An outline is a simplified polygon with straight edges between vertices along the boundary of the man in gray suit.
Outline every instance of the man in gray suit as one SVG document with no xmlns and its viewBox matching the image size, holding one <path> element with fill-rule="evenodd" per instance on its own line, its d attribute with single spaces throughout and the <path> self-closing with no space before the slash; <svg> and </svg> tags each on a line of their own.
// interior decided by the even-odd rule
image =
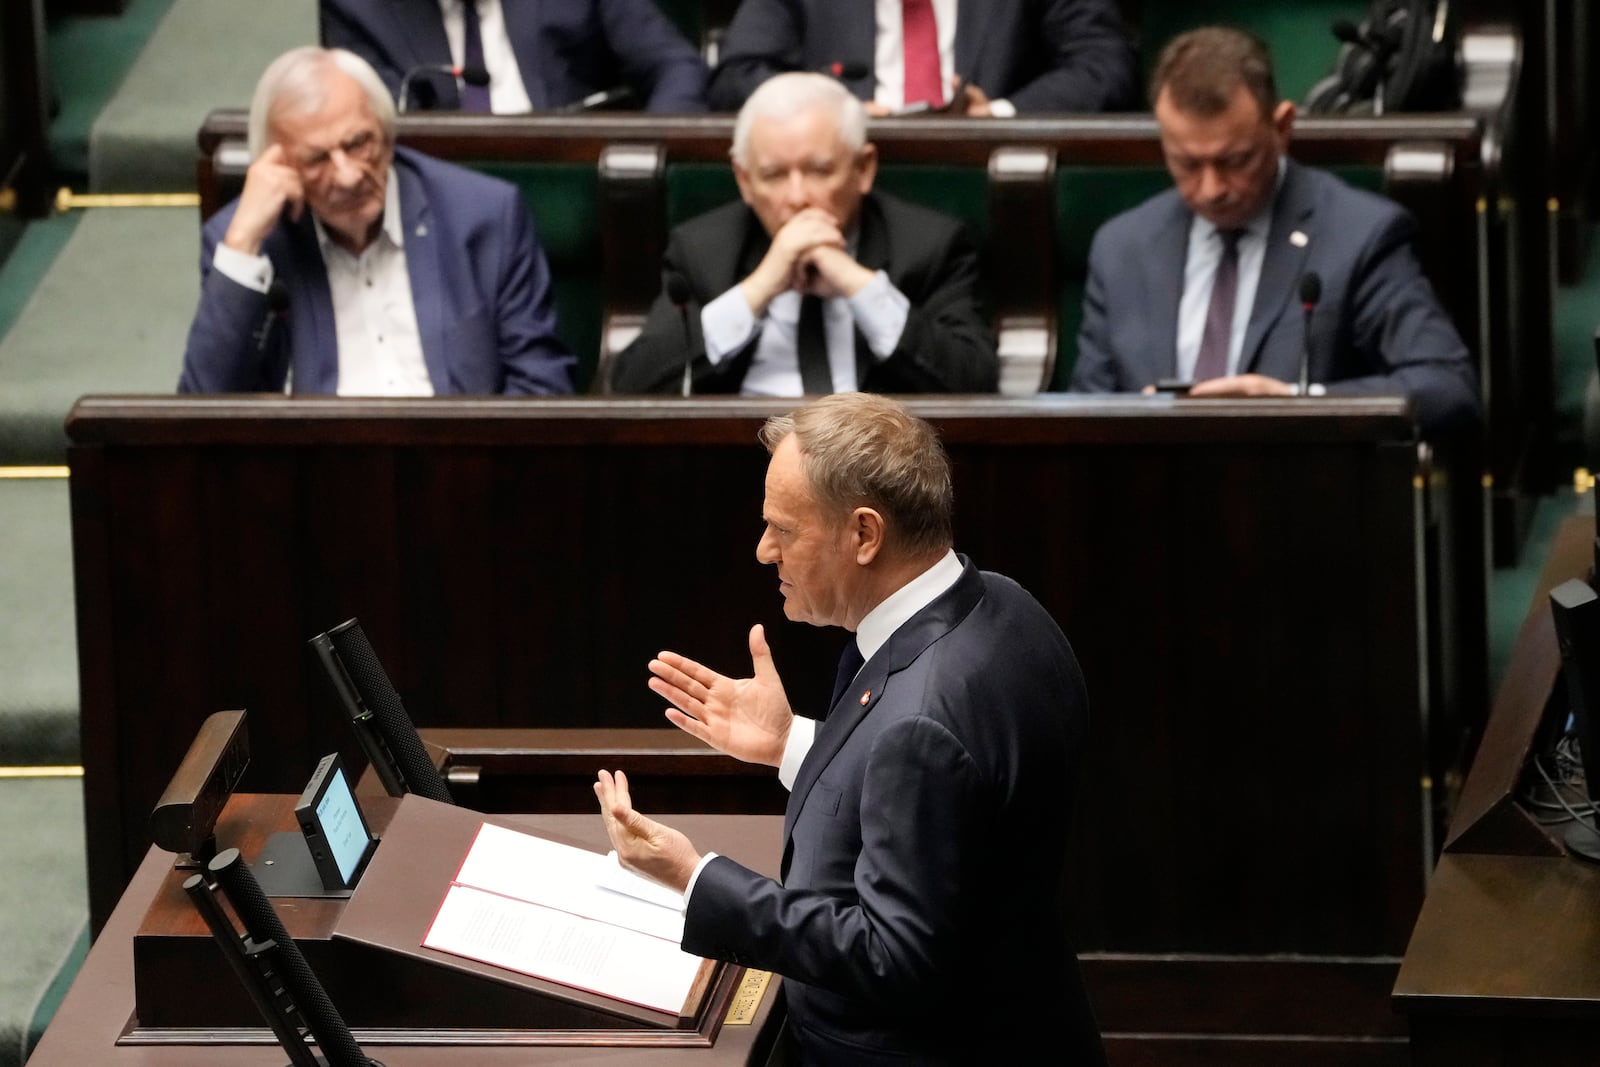
<svg viewBox="0 0 1600 1067">
<path fill-rule="evenodd" d="M 1465 345 L 1423 275 L 1412 245 L 1415 223 L 1400 206 L 1288 159 L 1285 154 L 1295 114 L 1294 103 L 1277 99 L 1268 53 L 1258 39 L 1240 30 L 1208 28 L 1181 35 L 1164 49 L 1151 85 L 1165 158 L 1176 187 L 1105 223 L 1092 242 L 1072 390 L 1086 392 L 1149 391 L 1163 378 L 1192 382 L 1191 396 L 1283 396 L 1297 393 L 1302 353 L 1309 351 L 1310 394 L 1402 394 L 1411 398 L 1420 428 L 1431 435 L 1474 424 L 1478 413 L 1477 379 Z M 1308 342 L 1300 297 L 1302 280 L 1313 272 L 1321 282 Z"/>
</svg>

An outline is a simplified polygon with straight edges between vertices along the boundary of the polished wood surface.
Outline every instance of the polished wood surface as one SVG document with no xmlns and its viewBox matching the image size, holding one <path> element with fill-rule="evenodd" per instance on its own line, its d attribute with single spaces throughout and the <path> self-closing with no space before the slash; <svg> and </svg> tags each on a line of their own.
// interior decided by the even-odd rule
<svg viewBox="0 0 1600 1067">
<path fill-rule="evenodd" d="M 31 1065 L 106 1064 L 122 1067 L 141 1065 L 281 1064 L 283 1058 L 180 887 L 189 872 L 172 869 L 174 855 L 151 849 L 31 1060 Z M 506 986 L 454 972 L 420 971 L 331 938 L 345 906 L 343 900 L 276 899 L 279 915 L 367 1051 L 392 1067 L 428 1064 L 569 1064 L 668 1064 L 760 1062 L 772 1036 L 766 1027 L 780 987 L 773 982 L 750 1025 L 721 1025 L 711 1048 L 699 1034 L 667 1035 L 667 1046 L 647 1047 L 648 1039 L 611 1030 L 539 1032 L 536 1005 L 507 993 Z M 734 855 L 759 870 L 775 872 L 782 821 L 771 817 L 683 815 L 676 821 L 699 842 Z M 293 796 L 244 794 L 232 801 L 218 829 L 224 842 L 255 858 L 271 832 L 293 827 Z M 505 816 L 496 821 L 587 847 L 604 848 L 604 830 L 598 816 Z M 395 806 L 386 797 L 365 800 L 374 827 L 386 829 Z M 384 1016 L 356 1018 L 380 1006 Z"/>
<path fill-rule="evenodd" d="M 1407 1018 L 1414 1063 L 1421 1067 L 1516 1067 L 1533 1064 L 1577 1067 L 1597 1063 L 1600 1047 L 1600 866 L 1565 854 L 1558 827 L 1544 827 L 1520 799 L 1531 757 L 1558 732 L 1567 714 L 1563 701 L 1551 700 L 1561 666 L 1548 599 L 1549 589 L 1570 578 L 1591 574 L 1596 526 L 1592 516 L 1574 516 L 1562 524 L 1540 576 L 1479 751 L 1465 783 L 1443 856 L 1434 872 L 1394 988 L 1394 1005 Z"/>
<path fill-rule="evenodd" d="M 298 789 L 322 752 L 357 753 L 303 647 L 308 636 L 357 614 L 416 721 L 429 728 L 661 728 L 661 702 L 643 685 L 650 656 L 676 647 L 730 673 L 748 669 L 748 625 L 763 621 L 797 708 L 823 702 L 841 635 L 785 622 L 771 571 L 754 560 L 766 455 L 754 440 L 761 417 L 788 405 L 750 402 L 319 402 L 221 397 L 189 402 L 153 399 L 82 401 L 71 419 L 87 804 L 97 916 L 142 851 L 143 818 L 204 714 L 224 705 L 251 709 L 253 763 L 247 789 Z M 1246 403 L 1051 397 L 912 401 L 940 430 L 954 463 L 957 547 L 1030 589 L 1070 635 L 1090 683 L 1092 742 L 1070 825 L 1078 861 L 1068 897 L 1082 951 L 1158 961 L 1181 955 L 1242 961 L 1302 955 L 1393 967 L 1416 915 L 1431 849 L 1423 724 L 1429 596 L 1417 452 L 1403 404 L 1392 400 Z M 1109 1029 L 1148 1013 L 1134 993 L 1125 1002 L 1096 1001 Z M 643 811 L 671 811 L 679 783 L 664 775 L 658 789 L 634 794 Z"/>
</svg>

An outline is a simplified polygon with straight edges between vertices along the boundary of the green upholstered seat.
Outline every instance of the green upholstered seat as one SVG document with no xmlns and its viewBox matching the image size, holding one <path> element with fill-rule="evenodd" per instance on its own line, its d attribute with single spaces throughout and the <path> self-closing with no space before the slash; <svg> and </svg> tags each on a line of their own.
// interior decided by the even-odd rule
<svg viewBox="0 0 1600 1067">
<path fill-rule="evenodd" d="M 1337 19 L 1361 20 L 1370 6 L 1362 0 L 1296 0 L 1291 4 L 1273 0 L 1211 0 L 1203 5 L 1186 0 L 1143 0 L 1138 29 L 1139 52 L 1147 75 L 1151 71 L 1163 45 L 1177 34 L 1202 25 L 1219 24 L 1238 26 L 1253 31 L 1267 43 L 1273 57 L 1280 94 L 1289 99 L 1302 100 L 1309 88 L 1330 71 L 1339 45 L 1329 28 Z"/>
</svg>

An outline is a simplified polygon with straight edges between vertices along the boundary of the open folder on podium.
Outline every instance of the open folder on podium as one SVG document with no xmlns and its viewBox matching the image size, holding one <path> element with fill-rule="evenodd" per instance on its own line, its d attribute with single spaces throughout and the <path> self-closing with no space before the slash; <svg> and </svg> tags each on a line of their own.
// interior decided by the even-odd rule
<svg viewBox="0 0 1600 1067">
<path fill-rule="evenodd" d="M 673 895 L 648 882 L 637 885 L 605 855 L 514 830 L 499 818 L 409 795 L 402 800 L 374 856 L 333 931 L 334 938 L 544 994 L 542 1013 L 558 1026 L 594 1027 L 596 1011 L 615 1018 L 611 1025 L 672 1029 L 695 1027 L 723 964 L 693 956 L 681 950 L 682 914 Z"/>
</svg>

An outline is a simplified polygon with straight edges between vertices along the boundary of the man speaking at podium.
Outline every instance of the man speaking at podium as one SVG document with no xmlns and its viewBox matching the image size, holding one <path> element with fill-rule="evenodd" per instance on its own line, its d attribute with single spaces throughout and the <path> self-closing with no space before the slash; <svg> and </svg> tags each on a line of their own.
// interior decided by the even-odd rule
<svg viewBox="0 0 1600 1067">
<path fill-rule="evenodd" d="M 1071 796 L 1084 749 L 1088 708 L 1081 672 L 1068 642 L 1046 611 L 1012 580 L 980 570 L 951 550 L 952 492 L 947 458 L 930 426 L 887 398 L 852 392 L 831 396 L 764 425 L 761 438 L 771 453 L 757 558 L 775 566 L 788 618 L 853 631 L 824 721 L 793 715 L 759 624 L 749 633 L 754 677 L 734 680 L 673 652 L 651 662 L 650 688 L 670 702 L 669 721 L 731 756 L 776 767 L 789 790 L 781 883 L 761 876 L 725 857 L 699 854 L 684 835 L 633 811 L 625 774 L 601 771 L 595 787 L 612 841 L 625 865 L 686 894 L 684 950 L 783 974 L 791 1048 L 805 1064 L 965 1063 L 1034 1049 L 1046 1033 L 1055 1063 L 1103 1064 L 1103 1053 L 1066 928 L 1061 891 Z"/>
</svg>

